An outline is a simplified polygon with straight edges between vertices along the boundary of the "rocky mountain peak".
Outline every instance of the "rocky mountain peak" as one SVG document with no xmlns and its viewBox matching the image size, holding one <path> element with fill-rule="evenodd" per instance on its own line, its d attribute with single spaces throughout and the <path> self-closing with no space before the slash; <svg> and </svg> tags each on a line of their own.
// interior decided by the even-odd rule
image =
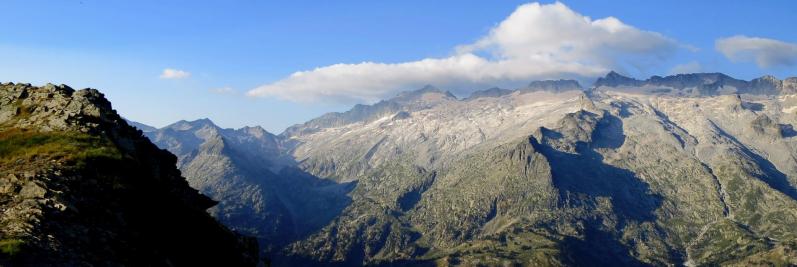
<svg viewBox="0 0 797 267">
<path fill-rule="evenodd" d="M 68 86 L 50 84 L 40 87 L 35 87 L 28 84 L 17 84 L 9 83 L 0 85 L 2 89 L 2 107 L 0 107 L 0 120 L 12 120 L 16 127 L 37 129 L 45 131 L 59 131 L 74 130 L 82 132 L 93 133 L 104 131 L 104 126 L 115 125 L 121 123 L 126 124 L 111 107 L 111 103 L 98 90 L 90 89 L 75 90 Z"/>
<path fill-rule="evenodd" d="M 639 80 L 623 76 L 615 72 L 611 72 L 604 77 L 598 79 L 595 83 L 595 88 L 618 88 L 623 87 L 627 88 L 631 87 L 640 88 L 637 91 L 657 94 L 662 93 L 691 96 L 700 95 L 743 94 L 773 95 L 789 93 L 789 89 L 784 85 L 784 81 L 778 80 L 776 77 L 769 75 L 749 81 L 740 80 L 721 73 L 701 73 L 681 74 L 666 76 L 652 76 L 645 80 Z"/>
<path fill-rule="evenodd" d="M 748 86 L 750 90 L 760 94 L 776 94 L 780 93 L 783 89 L 783 82 L 774 76 L 770 75 L 766 75 L 759 78 L 754 79 L 750 81 Z"/>
<path fill-rule="evenodd" d="M 784 79 L 782 83 L 782 93 L 787 94 L 793 94 L 797 93 L 797 77 L 791 77 Z"/>
<path fill-rule="evenodd" d="M 613 70 L 610 71 L 610 72 L 606 74 L 605 78 L 609 79 L 622 78 L 629 78 L 625 76 L 624 76 Z"/>
<path fill-rule="evenodd" d="M 569 80 L 562 79 L 558 80 L 548 80 L 534 81 L 529 84 L 525 90 L 530 91 L 537 91 L 560 92 L 574 90 L 583 90 L 582 86 L 578 82 L 574 80 Z"/>
<path fill-rule="evenodd" d="M 202 119 L 197 119 L 192 121 L 180 120 L 180 125 L 186 127 L 184 126 L 195 128 L 200 128 L 208 126 L 215 127 L 213 128 L 217 127 L 215 123 L 211 120 L 208 118 L 200 118 Z"/>
<path fill-rule="evenodd" d="M 270 133 L 260 126 L 246 126 L 238 130 L 248 134 L 256 137 L 261 138 L 265 136 L 271 135 L 271 133 Z"/>
<path fill-rule="evenodd" d="M 222 226 L 206 213 L 216 202 L 190 187 L 175 166 L 175 156 L 155 146 L 137 129 L 130 126 L 113 110 L 110 102 L 96 89 L 75 90 L 67 86 L 50 84 L 38 87 L 27 84 L 0 84 L 0 211 L 0 242 L 4 248 L 0 252 L 0 265 L 21 266 L 160 265 L 241 265 L 254 266 L 257 260 L 257 245 L 254 241 L 234 234 Z"/>
<path fill-rule="evenodd" d="M 499 97 L 501 96 L 510 94 L 514 92 L 515 90 L 504 89 L 497 87 L 493 87 L 488 89 L 475 91 L 468 97 L 467 96 L 466 100 L 470 100 L 485 97 Z"/>
<path fill-rule="evenodd" d="M 170 125 L 165 126 L 164 129 L 168 130 L 181 132 L 196 131 L 201 131 L 205 133 L 205 135 L 211 134 L 218 135 L 222 129 L 215 124 L 209 119 L 205 118 L 191 121 L 181 120 Z"/>
<path fill-rule="evenodd" d="M 390 101 L 401 102 L 411 102 L 427 100 L 455 100 L 458 98 L 448 91 L 444 91 L 432 85 L 426 85 L 420 89 L 409 91 L 401 92 L 395 97 L 390 99 Z"/>
<path fill-rule="evenodd" d="M 772 82 L 779 82 L 780 80 L 776 77 L 772 75 L 765 75 L 757 79 L 762 80 L 766 80 Z"/>
<path fill-rule="evenodd" d="M 628 86 L 633 86 L 638 85 L 641 81 L 620 74 L 612 70 L 603 77 L 598 79 L 593 86 L 598 87 L 605 86 L 609 87 Z"/>
<path fill-rule="evenodd" d="M 653 76 L 645 81 L 651 84 L 664 85 L 678 88 L 689 87 L 693 87 L 703 85 L 726 82 L 727 81 L 739 81 L 721 73 L 692 73 L 690 74 L 679 74 L 662 77 L 660 76 Z"/>
<path fill-rule="evenodd" d="M 452 101 L 458 101 L 457 97 L 448 91 L 443 91 L 431 85 L 427 85 L 417 90 L 401 92 L 395 97 L 375 103 L 371 105 L 357 104 L 351 109 L 345 112 L 334 112 L 325 114 L 320 117 L 302 124 L 291 126 L 281 135 L 286 136 L 291 136 L 308 134 L 316 132 L 322 128 L 337 127 L 349 124 L 356 123 L 368 122 L 388 116 L 391 116 L 401 111 L 414 111 L 427 109 L 440 104 Z"/>
</svg>

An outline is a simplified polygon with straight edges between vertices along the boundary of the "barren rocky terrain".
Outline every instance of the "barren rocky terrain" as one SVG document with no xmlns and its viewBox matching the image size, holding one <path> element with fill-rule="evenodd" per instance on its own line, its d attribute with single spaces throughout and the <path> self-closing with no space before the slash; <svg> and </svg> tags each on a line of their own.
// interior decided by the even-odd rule
<svg viewBox="0 0 797 267">
<path fill-rule="evenodd" d="M 679 265 L 797 265 L 797 131 L 797 78 L 779 80 L 769 75 L 749 82 L 716 73 L 682 75 L 636 80 L 612 72 L 587 89 L 572 81 L 540 81 L 515 90 L 492 88 L 462 99 L 431 86 L 371 105 L 358 105 L 348 112 L 328 114 L 274 135 L 257 128 L 221 129 L 208 121 L 180 122 L 147 134 L 156 144 L 176 154 L 190 184 L 222 202 L 212 213 L 229 227 L 258 237 L 276 265 L 307 264 L 527 265 L 532 266 L 596 265 L 614 266 Z"/>
</svg>

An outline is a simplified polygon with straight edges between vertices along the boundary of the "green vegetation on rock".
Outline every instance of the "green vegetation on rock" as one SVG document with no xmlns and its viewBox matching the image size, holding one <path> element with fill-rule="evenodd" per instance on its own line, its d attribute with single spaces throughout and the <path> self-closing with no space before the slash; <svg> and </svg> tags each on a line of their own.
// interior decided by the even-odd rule
<svg viewBox="0 0 797 267">
<path fill-rule="evenodd" d="M 94 158 L 99 158 L 120 159 L 122 155 L 112 142 L 104 138 L 76 132 L 39 132 L 31 130 L 9 129 L 0 131 L 0 165 L 5 165 L 19 161 L 27 162 L 35 159 L 54 160 L 62 160 L 73 163 L 79 163 L 87 159 Z"/>
<path fill-rule="evenodd" d="M 24 246 L 24 242 L 22 240 L 16 239 L 2 239 L 4 240 L 0 240 L 0 252 L 7 255 L 12 257 L 16 255 L 21 251 L 23 246 Z"/>
<path fill-rule="evenodd" d="M 100 266 L 109 265 L 132 266 L 152 265 L 175 266 L 255 266 L 258 261 L 256 240 L 235 234 L 215 220 L 205 211 L 216 203 L 189 186 L 175 166 L 176 158 L 152 144 L 141 132 L 127 125 L 100 92 L 92 89 L 74 90 L 66 86 L 49 85 L 36 87 L 25 84 L 0 84 L 0 212 L 0 266 Z"/>
</svg>

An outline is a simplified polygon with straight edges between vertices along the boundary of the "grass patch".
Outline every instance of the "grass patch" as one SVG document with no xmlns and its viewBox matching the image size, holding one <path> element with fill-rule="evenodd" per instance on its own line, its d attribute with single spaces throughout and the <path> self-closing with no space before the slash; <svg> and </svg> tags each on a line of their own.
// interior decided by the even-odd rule
<svg viewBox="0 0 797 267">
<path fill-rule="evenodd" d="M 16 129 L 8 129 L 0 131 L 0 166 L 21 161 L 26 162 L 34 160 L 60 160 L 77 163 L 81 163 L 90 158 L 106 158 L 121 159 L 122 155 L 113 143 L 104 138 L 97 137 L 82 133 L 68 132 L 41 132 Z"/>
<path fill-rule="evenodd" d="M 2 253 L 10 256 L 14 256 L 21 252 L 21 249 L 24 244 L 25 243 L 21 240 L 17 239 L 2 239 L 4 240 L 0 240 L 0 253 Z"/>
</svg>

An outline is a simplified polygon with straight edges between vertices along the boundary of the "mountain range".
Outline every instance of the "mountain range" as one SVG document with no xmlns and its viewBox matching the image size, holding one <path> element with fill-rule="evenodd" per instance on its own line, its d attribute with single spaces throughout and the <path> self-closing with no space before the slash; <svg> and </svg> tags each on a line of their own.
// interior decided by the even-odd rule
<svg viewBox="0 0 797 267">
<path fill-rule="evenodd" d="M 177 165 L 191 186 L 220 202 L 209 212 L 226 226 L 258 239 L 265 254 L 278 266 L 311 265 L 429 265 L 630 266 L 797 265 L 797 120 L 797 77 L 779 80 L 769 75 L 746 82 L 720 73 L 683 74 L 639 80 L 611 72 L 587 89 L 572 80 L 535 81 L 520 89 L 489 88 L 461 99 L 448 92 L 429 86 L 369 105 L 356 105 L 349 111 L 324 115 L 274 135 L 258 127 L 223 129 L 206 120 L 181 121 L 157 130 L 140 126 L 153 143 L 177 155 Z"/>
</svg>

